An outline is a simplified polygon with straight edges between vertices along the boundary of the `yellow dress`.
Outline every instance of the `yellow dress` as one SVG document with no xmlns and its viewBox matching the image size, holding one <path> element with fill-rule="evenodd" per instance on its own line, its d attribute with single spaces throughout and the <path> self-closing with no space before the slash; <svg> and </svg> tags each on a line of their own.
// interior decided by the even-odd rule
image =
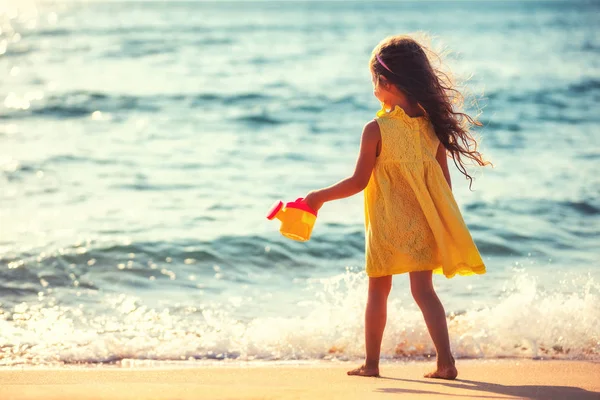
<svg viewBox="0 0 600 400">
<path fill-rule="evenodd" d="M 432 270 L 449 278 L 459 275 L 485 274 L 485 266 L 465 223 L 436 157 L 439 141 L 431 124 L 426 117 L 411 118 L 397 105 L 394 110 L 387 113 L 384 109 L 378 112 L 376 120 L 381 131 L 381 149 L 369 182 L 364 192 L 365 204 L 366 248 L 366 272 L 370 278 L 416 271 Z"/>
</svg>

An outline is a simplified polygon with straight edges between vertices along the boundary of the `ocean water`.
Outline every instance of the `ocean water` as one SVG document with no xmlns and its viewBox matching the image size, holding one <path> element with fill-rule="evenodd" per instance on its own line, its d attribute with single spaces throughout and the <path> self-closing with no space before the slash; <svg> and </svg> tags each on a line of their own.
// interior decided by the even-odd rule
<svg viewBox="0 0 600 400">
<path fill-rule="evenodd" d="M 458 172 L 452 171 L 455 196 L 487 265 L 487 275 L 434 280 L 448 314 L 452 346 L 458 358 L 521 357 L 600 360 L 600 66 L 599 3 L 590 1 L 540 2 L 86 2 L 43 2 L 14 0 L 0 5 L 0 366 L 99 363 L 129 365 L 146 362 L 199 362 L 359 360 L 363 354 L 363 316 L 366 297 L 362 195 L 325 205 L 309 243 L 292 242 L 279 235 L 277 224 L 264 218 L 274 200 L 291 200 L 352 173 L 362 127 L 378 109 L 367 66 L 371 49 L 387 35 L 426 30 L 454 51 L 446 60 L 459 77 L 470 78 L 468 86 L 482 108 L 482 151 L 495 167 L 475 170 L 474 192 Z M 395 276 L 382 355 L 387 360 L 427 359 L 434 353 L 423 320 L 409 293 L 407 276 Z"/>
</svg>

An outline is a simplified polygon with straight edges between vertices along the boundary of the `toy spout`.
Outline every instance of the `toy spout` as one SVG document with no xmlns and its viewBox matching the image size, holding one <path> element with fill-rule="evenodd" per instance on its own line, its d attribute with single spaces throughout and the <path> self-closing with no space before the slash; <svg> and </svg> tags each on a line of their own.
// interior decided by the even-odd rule
<svg viewBox="0 0 600 400">
<path fill-rule="evenodd" d="M 281 221 L 284 221 L 285 217 L 285 208 L 283 208 L 277 212 L 274 217 L 275 218 Z"/>
<path fill-rule="evenodd" d="M 272 220 L 276 218 L 282 221 L 284 209 L 284 205 L 282 201 L 278 201 L 273 204 L 267 215 L 267 219 Z"/>
</svg>

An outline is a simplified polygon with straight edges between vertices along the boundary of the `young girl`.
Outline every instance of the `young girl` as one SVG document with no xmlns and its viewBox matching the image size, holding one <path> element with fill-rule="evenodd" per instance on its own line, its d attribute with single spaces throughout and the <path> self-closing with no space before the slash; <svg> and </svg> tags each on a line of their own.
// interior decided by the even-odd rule
<svg viewBox="0 0 600 400">
<path fill-rule="evenodd" d="M 397 36 L 384 39 L 373 51 L 370 62 L 375 97 L 383 104 L 374 121 L 367 122 L 363 130 L 359 155 L 353 175 L 330 187 L 310 192 L 304 200 L 316 211 L 326 202 L 351 196 L 365 189 L 366 267 L 369 283 L 365 322 L 366 362 L 360 367 L 348 372 L 349 375 L 378 376 L 381 343 L 386 321 L 386 308 L 394 274 L 409 273 L 412 295 L 422 312 L 437 353 L 437 370 L 424 376 L 432 378 L 456 379 L 457 371 L 450 347 L 445 311 L 432 285 L 432 272 L 447 276 L 485 274 L 485 266 L 465 224 L 452 194 L 447 159 L 449 154 L 462 173 L 472 182 L 462 158 L 468 158 L 483 166 L 487 164 L 477 150 L 477 143 L 469 133 L 469 126 L 480 124 L 460 110 L 462 98 L 447 76 L 433 68 L 423 48 L 412 37 Z"/>
</svg>

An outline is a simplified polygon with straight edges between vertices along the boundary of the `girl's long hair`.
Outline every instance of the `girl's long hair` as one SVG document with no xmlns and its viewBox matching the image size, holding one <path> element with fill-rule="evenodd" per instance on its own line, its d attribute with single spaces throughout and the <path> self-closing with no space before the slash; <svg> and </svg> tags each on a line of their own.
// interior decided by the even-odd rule
<svg viewBox="0 0 600 400">
<path fill-rule="evenodd" d="M 455 164 L 460 171 L 470 182 L 471 187 L 473 179 L 466 169 L 465 158 L 471 160 L 482 167 L 491 164 L 484 160 L 481 153 L 477 150 L 478 144 L 476 139 L 470 134 L 470 127 L 483 125 L 474 118 L 463 112 L 464 98 L 460 91 L 456 89 L 456 85 L 451 75 L 440 68 L 435 68 L 432 64 L 439 64 L 440 57 L 432 51 L 409 36 L 392 36 L 381 41 L 374 49 L 370 61 L 370 68 L 377 80 L 382 76 L 406 95 L 410 101 L 414 101 L 425 110 L 427 117 L 432 124 L 439 140 L 451 155 Z M 377 59 L 377 55 L 389 69 L 386 69 Z"/>
</svg>

